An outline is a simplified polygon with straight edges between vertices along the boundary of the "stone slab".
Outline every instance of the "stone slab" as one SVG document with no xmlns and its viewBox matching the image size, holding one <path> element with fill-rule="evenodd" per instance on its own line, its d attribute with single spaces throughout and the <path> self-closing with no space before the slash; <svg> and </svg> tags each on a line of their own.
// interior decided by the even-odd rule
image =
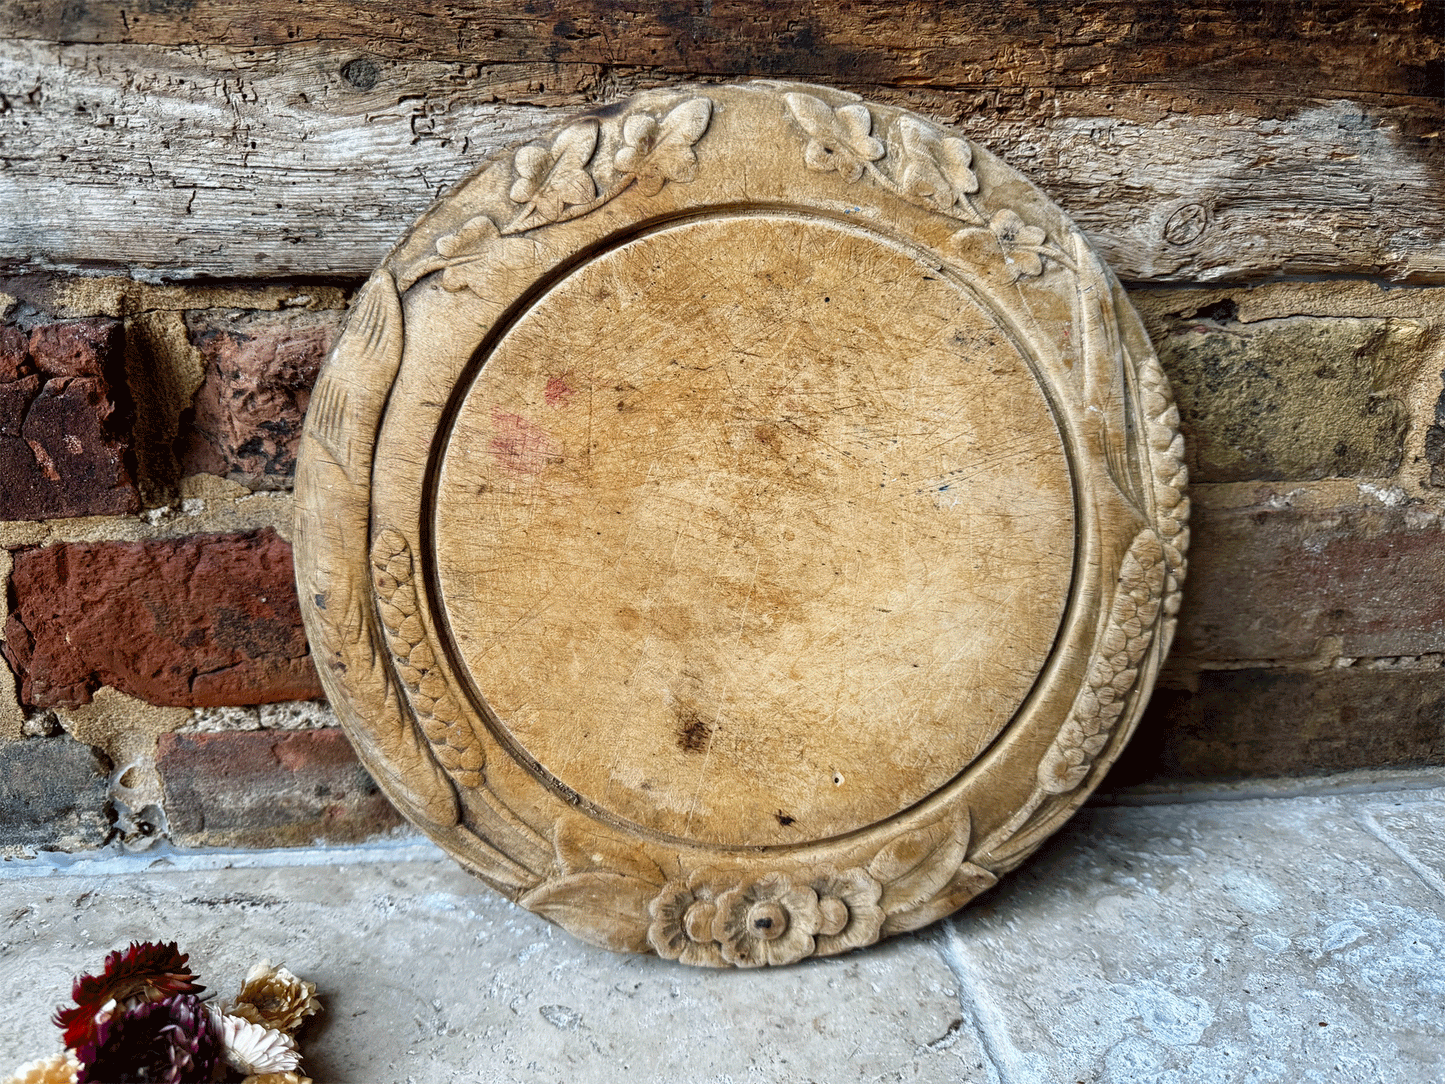
<svg viewBox="0 0 1445 1084">
<path fill-rule="evenodd" d="M 46 1018 L 75 975 L 130 939 L 177 938 L 215 990 L 227 996 L 255 957 L 269 956 L 318 983 L 329 1010 L 304 1044 L 313 1078 L 325 1082 L 758 1081 L 1184 1084 L 1195 1080 L 1419 1083 L 1445 1073 L 1445 1028 L 1438 1011 L 1445 980 L 1445 789 L 1438 774 L 1400 781 L 1397 790 L 1281 798 L 1090 807 L 1032 861 L 955 919 L 850 955 L 760 972 L 705 971 L 591 949 L 496 896 L 416 842 L 371 848 L 0 863 L 0 981 L 12 993 L 12 1011 L 0 1019 L 0 1060 L 22 1061 L 49 1051 L 57 1034 Z"/>
</svg>

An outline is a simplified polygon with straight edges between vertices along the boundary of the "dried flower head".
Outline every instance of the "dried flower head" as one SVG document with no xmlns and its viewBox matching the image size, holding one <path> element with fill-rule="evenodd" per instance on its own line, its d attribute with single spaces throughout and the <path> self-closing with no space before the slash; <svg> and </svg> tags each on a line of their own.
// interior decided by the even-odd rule
<svg viewBox="0 0 1445 1084">
<path fill-rule="evenodd" d="M 95 1016 L 94 1040 L 75 1050 L 80 1064 L 76 1084 L 198 1084 L 212 1080 L 221 1054 L 220 1041 L 205 1005 L 193 994 L 182 994 L 158 1001 L 146 1001 L 125 1010 L 112 1000 Z"/>
<path fill-rule="evenodd" d="M 10 1076 L 4 1079 L 3 1084 L 76 1084 L 80 1064 L 72 1051 L 68 1050 L 60 1054 L 30 1062 L 20 1067 Z"/>
<path fill-rule="evenodd" d="M 312 1078 L 288 1071 L 280 1073 L 270 1073 L 248 1076 L 240 1084 L 314 1084 Z"/>
<path fill-rule="evenodd" d="M 115 1001 L 121 1012 L 147 1002 L 158 1001 L 177 995 L 199 993 L 206 988 L 194 982 L 195 976 L 187 966 L 188 955 L 179 952 L 175 941 L 167 944 L 134 942 L 126 949 L 109 953 L 101 975 L 80 975 L 73 987 L 74 1007 L 57 1009 L 54 1020 L 63 1030 L 66 1047 L 75 1051 L 85 1044 L 93 1045 L 96 1015 L 107 1002 Z"/>
<path fill-rule="evenodd" d="M 212 1009 L 211 1013 L 215 1028 L 218 1032 L 226 1063 L 238 1072 L 251 1076 L 292 1072 L 300 1069 L 300 1057 L 294 1037 L 284 1032 Z"/>
<path fill-rule="evenodd" d="M 295 1035 L 307 1019 L 320 1011 L 322 1007 L 315 995 L 315 984 L 301 980 L 283 966 L 273 967 L 264 959 L 252 967 L 235 1001 L 227 1010 L 230 1014 L 253 1023 Z"/>
</svg>

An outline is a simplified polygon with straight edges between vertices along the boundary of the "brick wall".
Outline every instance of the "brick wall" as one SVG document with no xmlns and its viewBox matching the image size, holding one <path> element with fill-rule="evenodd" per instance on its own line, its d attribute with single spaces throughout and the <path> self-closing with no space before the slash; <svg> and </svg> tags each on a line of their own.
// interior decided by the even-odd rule
<svg viewBox="0 0 1445 1084">
<path fill-rule="evenodd" d="M 0 537 L 8 577 L 0 703 L 0 846 L 76 848 L 115 839 L 139 848 L 164 835 L 183 845 L 262 845 L 364 838 L 400 823 L 351 756 L 324 705 L 299 620 L 288 544 L 295 448 L 311 385 L 342 319 L 347 287 L 151 288 L 128 282 L 31 276 L 9 279 L 0 426 L 9 460 L 0 478 Z M 1180 399 L 1194 484 L 1194 551 L 1178 639 L 1157 695 L 1114 782 L 1171 781 L 1445 763 L 1445 594 L 1438 589 L 1445 555 L 1445 454 L 1437 437 L 1445 400 L 1445 289 L 1281 283 L 1239 288 L 1168 287 L 1133 292 Z"/>
<path fill-rule="evenodd" d="M 497 148 L 540 132 L 558 115 L 646 87 L 694 79 L 792 78 L 831 83 L 951 121 L 1029 174 L 1074 217 L 1131 288 L 1179 396 L 1194 487 L 1193 551 L 1178 641 L 1150 709 L 1114 781 L 1179 781 L 1445 763 L 1445 394 L 1444 7 L 1376 0 L 1206 5 L 1183 19 L 1154 5 L 1047 0 L 862 0 L 846 5 L 549 1 L 533 5 L 394 0 L 380 19 L 367 0 L 307 6 L 258 0 L 243 18 L 224 0 L 157 6 L 13 4 L 0 14 L 0 576 L 5 583 L 0 681 L 0 849 L 273 844 L 366 838 L 400 823 L 352 759 L 319 695 L 291 589 L 289 537 L 296 437 L 320 360 L 339 329 L 349 294 L 433 197 Z"/>
<path fill-rule="evenodd" d="M 324 702 L 297 611 L 289 540 L 295 452 L 311 386 L 343 318 L 347 287 L 154 288 L 122 280 L 23 276 L 0 282 L 0 456 L 0 556 L 7 578 L 0 687 L 0 850 L 81 849 L 113 842 L 138 849 L 165 837 L 182 846 L 263 846 L 359 840 L 395 828 L 401 821 L 359 765 Z"/>
</svg>

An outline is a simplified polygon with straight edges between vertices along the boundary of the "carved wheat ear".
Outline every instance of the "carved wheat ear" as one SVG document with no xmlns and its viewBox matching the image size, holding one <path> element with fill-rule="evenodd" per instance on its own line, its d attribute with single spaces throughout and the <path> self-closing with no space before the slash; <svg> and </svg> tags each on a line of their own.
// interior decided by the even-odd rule
<svg viewBox="0 0 1445 1084">
<path fill-rule="evenodd" d="M 363 600 L 360 586 L 371 578 L 333 574 L 367 560 L 356 544 L 368 535 L 372 457 L 386 398 L 352 386 L 342 373 L 379 372 L 389 387 L 400 367 L 404 345 L 403 314 L 394 279 L 384 268 L 372 276 L 358 297 L 348 323 L 318 383 L 307 426 L 308 436 L 327 456 L 305 457 L 297 483 L 304 488 L 323 486 L 312 475 L 338 469 L 345 482 L 326 479 L 332 515 L 321 521 L 301 506 L 297 526 L 299 566 L 319 571 L 311 617 L 326 632 L 320 640 L 332 646 L 331 654 L 317 658 L 320 666 L 345 672 L 345 691 L 331 699 L 370 770 L 392 777 L 390 792 L 422 824 L 449 829 L 461 820 L 456 789 L 438 763 L 406 704 L 406 696 L 394 676 L 382 626 L 370 598 Z M 396 726 L 380 731 L 361 723 L 354 702 L 385 705 L 382 717 L 396 720 Z"/>
</svg>

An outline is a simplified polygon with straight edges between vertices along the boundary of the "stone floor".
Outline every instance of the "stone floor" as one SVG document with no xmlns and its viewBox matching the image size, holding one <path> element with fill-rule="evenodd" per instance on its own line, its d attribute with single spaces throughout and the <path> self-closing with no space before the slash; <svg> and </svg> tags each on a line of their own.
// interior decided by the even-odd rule
<svg viewBox="0 0 1445 1084">
<path fill-rule="evenodd" d="M 317 1084 L 431 1082 L 981 1082 L 1008 1084 L 1351 1082 L 1418 1084 L 1445 1080 L 1445 773 L 1328 780 L 1287 792 L 1243 788 L 1176 794 L 1117 793 L 1088 808 L 1042 852 L 976 905 L 931 929 L 846 956 L 763 973 L 711 972 L 593 950 L 495 896 L 416 839 L 347 850 L 15 860 L 0 863 L 0 985 L 10 1010 L 0 1015 L 0 1062 L 17 1063 L 56 1049 L 58 1033 L 46 1020 L 75 975 L 130 939 L 177 939 L 215 990 L 228 995 L 256 957 L 280 960 L 318 984 L 328 1009 L 303 1046 Z"/>
</svg>

